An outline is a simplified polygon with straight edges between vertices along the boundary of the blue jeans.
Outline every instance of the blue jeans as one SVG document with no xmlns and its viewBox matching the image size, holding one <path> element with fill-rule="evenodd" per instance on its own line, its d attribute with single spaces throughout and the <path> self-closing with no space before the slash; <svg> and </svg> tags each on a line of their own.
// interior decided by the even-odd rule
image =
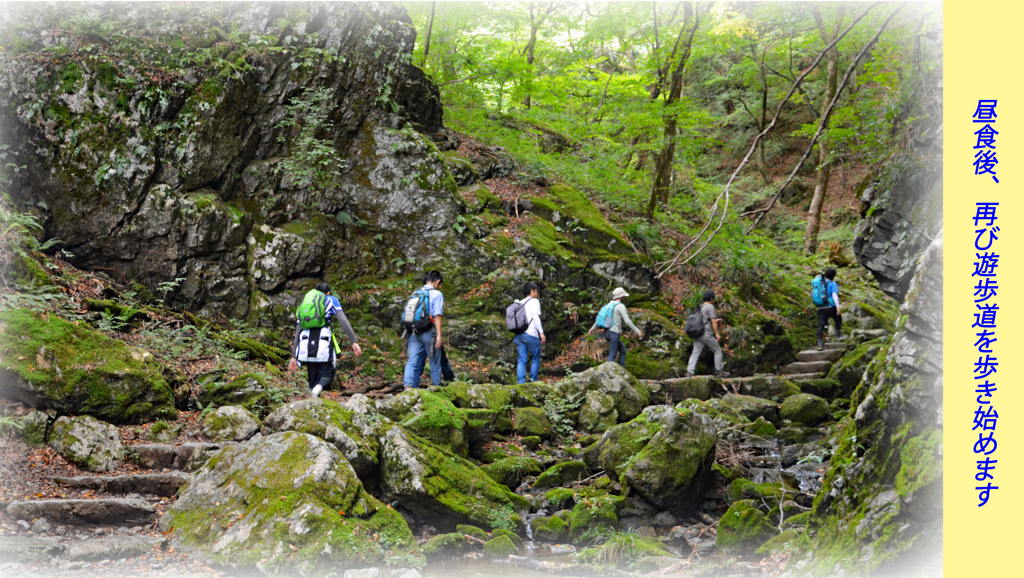
<svg viewBox="0 0 1024 578">
<path fill-rule="evenodd" d="M 541 340 L 524 332 L 515 336 L 513 340 L 518 352 L 517 373 L 518 383 L 526 383 L 526 371 L 528 354 L 531 360 L 529 374 L 531 382 L 536 381 L 540 365 L 541 351 Z"/>
<path fill-rule="evenodd" d="M 439 385 L 441 381 L 441 349 L 435 349 L 433 345 L 436 341 L 434 329 L 429 332 L 410 336 L 408 344 L 408 359 L 404 374 L 404 386 L 409 387 L 418 387 L 425 363 L 429 355 L 431 379 L 433 385 Z"/>
<path fill-rule="evenodd" d="M 608 330 L 605 330 L 604 337 L 609 341 L 609 356 L 607 360 L 608 362 L 617 361 L 621 367 L 625 367 L 626 361 L 626 348 L 620 339 L 620 333 Z"/>
</svg>

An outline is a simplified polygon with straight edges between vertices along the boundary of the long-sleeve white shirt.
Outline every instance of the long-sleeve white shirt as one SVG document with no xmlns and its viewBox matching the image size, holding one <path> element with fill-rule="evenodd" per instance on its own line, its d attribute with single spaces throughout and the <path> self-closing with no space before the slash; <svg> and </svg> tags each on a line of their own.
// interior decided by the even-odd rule
<svg viewBox="0 0 1024 578">
<path fill-rule="evenodd" d="M 537 338 L 544 332 L 541 320 L 541 310 L 540 301 L 535 298 L 526 298 L 523 300 L 516 301 L 520 303 L 525 303 L 524 308 L 529 325 L 526 331 L 527 334 Z"/>
</svg>

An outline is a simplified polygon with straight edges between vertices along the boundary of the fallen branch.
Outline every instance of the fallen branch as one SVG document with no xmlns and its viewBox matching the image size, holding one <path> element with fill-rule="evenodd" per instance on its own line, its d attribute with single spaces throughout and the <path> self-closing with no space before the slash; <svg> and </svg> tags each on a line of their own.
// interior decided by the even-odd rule
<svg viewBox="0 0 1024 578">
<path fill-rule="evenodd" d="M 749 214 L 760 213 L 757 218 L 745 234 L 749 234 L 756 228 L 763 218 L 774 206 L 784 190 L 794 179 L 799 170 L 810 155 L 814 146 L 827 125 L 834 108 L 853 73 L 857 66 L 878 39 L 893 17 L 901 10 L 904 5 L 900 5 L 897 9 L 890 14 L 882 24 L 877 32 L 862 49 L 848 68 L 841 83 L 832 100 L 820 117 L 818 127 L 809 144 L 798 163 L 794 168 L 786 181 L 772 198 L 767 208 L 746 212 L 743 216 Z"/>
<path fill-rule="evenodd" d="M 856 24 L 865 17 L 868 12 L 881 2 L 875 2 L 870 5 L 839 35 L 820 52 L 808 68 L 797 78 L 784 98 L 778 105 L 772 120 L 764 130 L 755 137 L 748 152 L 739 165 L 732 174 L 722 192 L 717 196 L 704 226 L 699 233 L 670 260 L 660 263 L 661 268 L 656 278 L 660 279 L 670 270 L 677 266 L 682 266 L 689 262 L 702 252 L 719 232 L 723 225 L 728 211 L 730 188 L 740 172 L 747 164 L 755 151 L 760 140 L 775 128 L 779 117 L 784 106 L 793 96 L 802 82 L 811 72 L 825 55 L 830 50 L 850 32 Z M 702 238 L 713 222 L 724 196 L 724 207 L 717 227 L 702 245 L 693 253 L 680 262 L 680 260 L 689 248 Z"/>
<path fill-rule="evenodd" d="M 371 391 L 382 390 L 383 394 L 392 393 L 404 389 L 404 384 L 398 383 L 389 384 L 381 383 L 367 385 L 357 390 L 348 390 L 342 391 L 338 394 L 343 397 L 349 397 L 358 394 L 365 394 Z"/>
</svg>

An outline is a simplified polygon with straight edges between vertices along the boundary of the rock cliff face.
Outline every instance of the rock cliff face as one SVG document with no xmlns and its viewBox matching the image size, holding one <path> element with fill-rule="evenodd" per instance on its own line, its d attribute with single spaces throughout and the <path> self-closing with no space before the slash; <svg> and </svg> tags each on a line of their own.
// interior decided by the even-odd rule
<svg viewBox="0 0 1024 578">
<path fill-rule="evenodd" d="M 231 4 L 205 10 L 163 4 L 127 6 L 116 3 L 97 3 L 74 8 L 77 33 L 57 26 L 55 7 L 32 9 L 17 34 L 34 52 L 0 60 L 0 104 L 4 137 L 27 170 L 19 171 L 12 189 L 18 201 L 32 203 L 42 211 L 47 235 L 61 239 L 74 265 L 87 269 L 108 268 L 150 287 L 184 278 L 169 295 L 175 304 L 206 313 L 257 319 L 278 303 L 294 304 L 294 291 L 305 290 L 313 280 L 396 272 L 398 262 L 424 262 L 458 252 L 460 245 L 451 228 L 462 204 L 443 157 L 425 134 L 441 129 L 439 90 L 409 63 L 416 33 L 403 9 L 386 3 Z M 335 151 L 340 171 L 329 180 L 296 176 L 295 166 L 310 161 L 309 148 L 318 143 Z M 325 110 L 326 118 L 314 127 L 306 111 Z M 116 33 L 100 24 L 118 22 Z"/>
<path fill-rule="evenodd" d="M 798 572 L 816 568 L 818 573 L 829 574 L 837 562 L 848 568 L 881 575 L 932 574 L 941 572 L 942 521 L 942 465 L 943 455 L 942 302 L 943 248 L 941 224 L 937 235 L 920 258 L 900 310 L 899 330 L 867 369 L 851 401 L 854 417 L 838 431 L 837 446 L 824 485 L 816 500 L 811 525 L 814 556 L 795 564 Z"/>
</svg>

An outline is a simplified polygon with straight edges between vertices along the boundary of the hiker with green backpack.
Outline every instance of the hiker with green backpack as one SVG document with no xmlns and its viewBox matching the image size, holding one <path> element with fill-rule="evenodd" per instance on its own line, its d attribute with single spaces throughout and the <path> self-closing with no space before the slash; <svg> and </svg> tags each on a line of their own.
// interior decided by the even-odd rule
<svg viewBox="0 0 1024 578">
<path fill-rule="evenodd" d="M 723 354 L 718 342 L 720 338 L 719 329 L 720 319 L 714 306 L 715 294 L 713 290 L 707 290 L 702 294 L 703 302 L 691 316 L 685 321 L 684 330 L 693 341 L 693 350 L 688 362 L 686 376 L 691 377 L 695 376 L 696 365 L 701 354 L 706 347 L 713 352 L 716 375 L 720 377 L 726 377 L 730 375 L 724 371 Z"/>
<path fill-rule="evenodd" d="M 838 296 L 838 284 L 834 281 L 837 271 L 832 267 L 825 269 L 824 274 L 815 277 L 812 281 L 812 300 L 817 309 L 817 349 L 822 350 L 824 346 L 823 337 L 828 325 L 828 321 L 832 318 L 835 328 L 835 335 L 837 340 L 842 339 L 841 333 L 842 321 Z"/>
<path fill-rule="evenodd" d="M 329 326 L 335 321 L 346 334 L 357 357 L 361 354 L 361 348 L 357 342 L 357 337 L 342 309 L 330 295 L 331 290 L 327 283 L 320 282 L 305 295 L 296 312 L 296 329 L 292 344 L 293 354 L 288 366 L 289 371 L 297 370 L 300 363 L 305 364 L 311 396 L 316 397 L 334 381 L 335 367 L 340 348 Z"/>
<path fill-rule="evenodd" d="M 609 355 L 607 362 L 616 361 L 625 368 L 627 350 L 621 339 L 622 327 L 623 323 L 636 334 L 638 339 L 642 339 L 644 334 L 631 320 L 626 307 L 620 300 L 630 295 L 621 287 L 617 287 L 612 294 L 612 301 L 602 307 L 598 314 L 597 319 L 588 332 L 592 333 L 599 328 L 604 330 L 604 336 L 609 344 Z"/>
</svg>

